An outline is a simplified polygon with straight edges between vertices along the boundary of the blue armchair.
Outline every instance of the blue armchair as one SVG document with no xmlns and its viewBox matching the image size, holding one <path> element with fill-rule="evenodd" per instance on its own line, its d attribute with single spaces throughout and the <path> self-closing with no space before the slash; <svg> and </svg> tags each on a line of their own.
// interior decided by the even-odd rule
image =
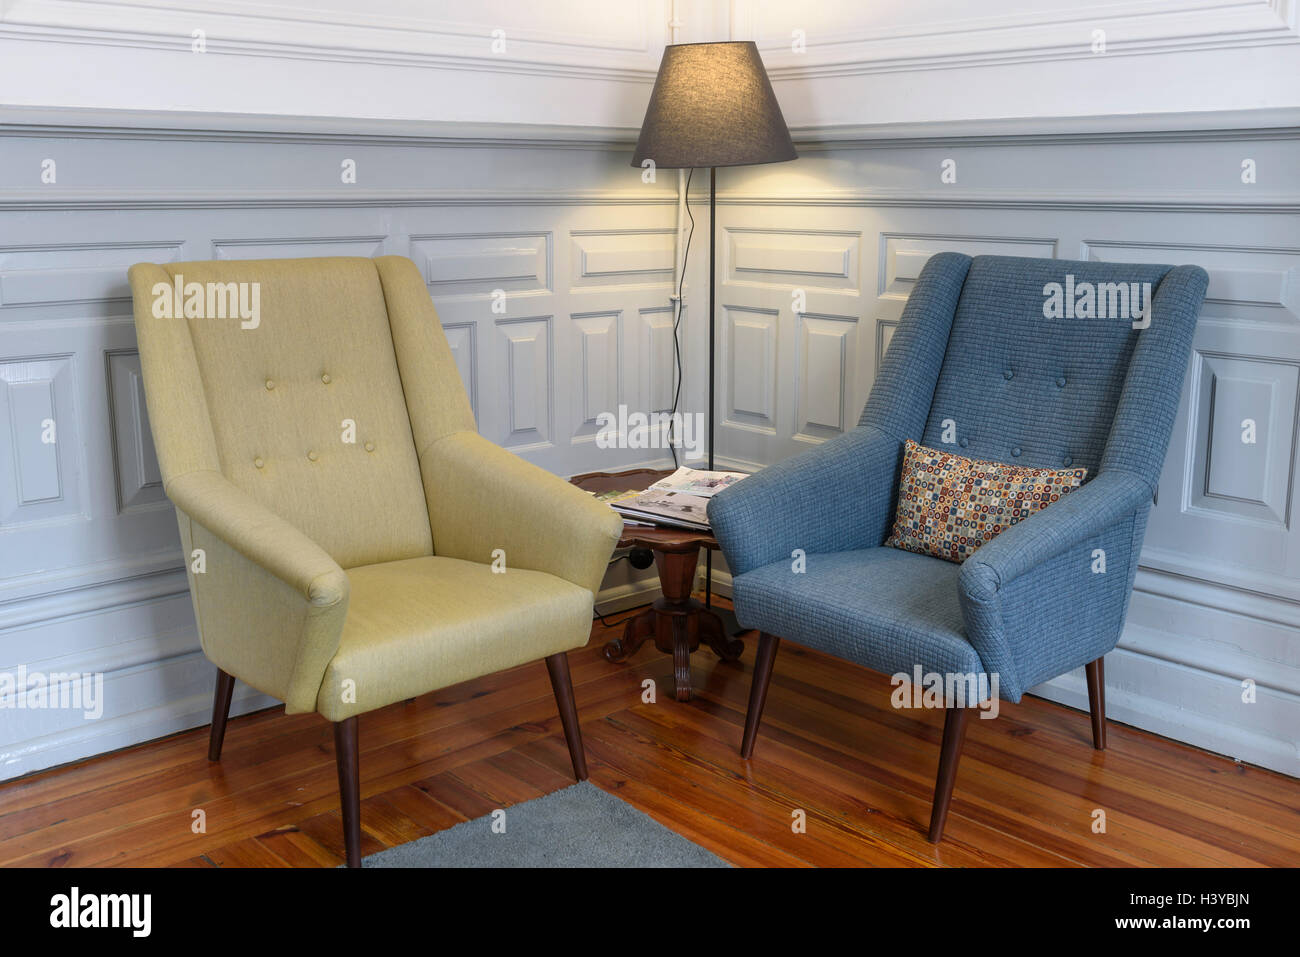
<svg viewBox="0 0 1300 957">
<path fill-rule="evenodd" d="M 930 258 L 910 297 L 856 430 L 767 468 L 714 497 L 708 514 L 733 576 L 734 609 L 741 625 L 761 631 L 741 753 L 751 757 L 780 636 L 887 674 L 964 676 L 968 687 L 996 687 L 1001 697 L 1016 703 L 1031 686 L 1086 665 L 1095 748 L 1105 748 L 1103 656 L 1119 641 L 1148 515 L 1176 411 L 1207 276 L 1201 268 L 945 254 Z M 1035 467 L 1087 466 L 1085 484 L 986 543 L 962 564 L 883 546 L 892 527 L 904 440 L 970 457 Z M 945 699 L 945 725 L 929 833 L 932 842 L 941 840 L 968 714 L 980 701 Z M 1071 298 L 1065 318 L 1044 317 L 1053 282 Z"/>
</svg>

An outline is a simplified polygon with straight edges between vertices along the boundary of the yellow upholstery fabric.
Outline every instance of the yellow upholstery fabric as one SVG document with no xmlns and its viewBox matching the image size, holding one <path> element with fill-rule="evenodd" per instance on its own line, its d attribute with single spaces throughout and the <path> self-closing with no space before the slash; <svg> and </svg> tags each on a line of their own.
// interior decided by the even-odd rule
<svg viewBox="0 0 1300 957">
<path fill-rule="evenodd" d="M 438 554 L 474 561 L 490 561 L 494 550 L 501 549 L 508 568 L 544 570 L 593 593 L 598 591 L 610 555 L 623 529 L 622 518 L 606 505 L 576 487 L 498 447 L 474 433 L 459 432 L 439 440 L 424 453 L 421 460 L 429 479 L 429 508 Z M 603 542 L 605 547 L 590 547 L 590 542 Z"/>
<path fill-rule="evenodd" d="M 416 450 L 421 452 L 442 436 L 455 431 L 477 431 L 469 401 L 424 282 L 414 263 L 404 257 L 384 257 L 374 260 L 383 289 Z"/>
<path fill-rule="evenodd" d="M 186 556 L 201 548 L 203 571 L 196 573 L 190 561 L 191 592 L 204 653 L 219 667 L 261 691 L 285 701 L 290 712 L 313 711 L 322 673 L 337 649 L 348 607 L 349 581 L 342 569 L 316 544 L 215 472 L 200 470 L 177 476 L 166 488 L 177 508 Z"/>
<path fill-rule="evenodd" d="M 134 265 L 129 271 L 146 396 L 165 489 L 176 507 L 203 652 L 222 670 L 285 702 L 288 713 L 319 709 L 334 720 L 583 644 L 589 636 L 592 600 L 622 526 L 616 515 L 566 482 L 482 440 L 423 280 L 409 259 L 382 257 Z M 177 277 L 188 283 L 259 283 L 261 316 L 255 328 L 241 328 L 239 318 L 169 318 L 154 315 L 155 287 Z M 356 703 L 342 701 L 343 680 L 357 682 Z M 504 549 L 505 574 L 492 573 L 493 549 Z M 344 442 L 344 419 L 356 422 L 356 443 Z"/>
<path fill-rule="evenodd" d="M 148 319 L 155 323 L 185 323 L 189 328 L 198 380 L 169 366 L 144 372 L 154 391 L 173 395 L 184 389 L 202 389 L 221 472 L 237 486 L 318 543 L 344 567 L 432 553 L 421 481 L 381 283 L 371 259 L 341 259 L 190 262 L 162 266 L 157 281 L 171 283 L 178 274 L 185 283 L 259 283 L 261 316 L 256 328 L 243 328 L 237 318 Z M 344 442 L 344 420 L 355 422 L 354 442 Z"/>
<path fill-rule="evenodd" d="M 349 569 L 352 597 L 337 654 L 326 669 L 317 704 L 318 712 L 335 721 L 407 698 L 584 645 L 591 628 L 591 592 L 541 572 L 510 568 L 499 574 L 483 563 L 438 557 L 426 557 Z"/>
</svg>

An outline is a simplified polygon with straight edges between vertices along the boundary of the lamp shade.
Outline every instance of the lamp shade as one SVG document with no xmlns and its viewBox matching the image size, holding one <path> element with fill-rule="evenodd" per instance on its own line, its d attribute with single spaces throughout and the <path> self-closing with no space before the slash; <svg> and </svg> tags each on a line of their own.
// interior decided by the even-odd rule
<svg viewBox="0 0 1300 957">
<path fill-rule="evenodd" d="M 755 43 L 746 41 L 670 45 L 665 48 L 631 165 L 639 167 L 649 158 L 657 168 L 720 167 L 772 163 L 795 159 L 797 154 Z"/>
</svg>

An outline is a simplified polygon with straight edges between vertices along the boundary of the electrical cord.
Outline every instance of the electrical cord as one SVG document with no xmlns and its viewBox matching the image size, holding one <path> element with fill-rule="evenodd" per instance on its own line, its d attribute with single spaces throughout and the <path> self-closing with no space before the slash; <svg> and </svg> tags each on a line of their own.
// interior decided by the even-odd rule
<svg viewBox="0 0 1300 957">
<path fill-rule="evenodd" d="M 599 620 L 604 627 L 611 628 L 618 627 L 638 616 L 640 610 L 649 607 L 649 603 L 644 605 L 636 606 L 633 610 L 634 613 L 629 615 L 625 618 L 612 623 L 607 621 L 604 616 L 593 608 L 593 620 Z"/>
<path fill-rule="evenodd" d="M 685 245 L 682 262 L 682 268 L 677 290 L 675 315 L 672 328 L 674 343 L 674 356 L 677 376 L 672 407 L 669 418 L 667 430 L 668 444 L 675 468 L 679 465 L 676 448 L 673 442 L 673 429 L 678 409 L 682 384 L 682 369 L 679 330 L 682 314 L 682 292 L 689 259 L 689 252 L 695 226 L 695 221 L 690 209 L 689 190 L 694 171 L 693 167 L 688 173 L 685 189 L 686 197 L 685 207 L 690 223 Z"/>
</svg>

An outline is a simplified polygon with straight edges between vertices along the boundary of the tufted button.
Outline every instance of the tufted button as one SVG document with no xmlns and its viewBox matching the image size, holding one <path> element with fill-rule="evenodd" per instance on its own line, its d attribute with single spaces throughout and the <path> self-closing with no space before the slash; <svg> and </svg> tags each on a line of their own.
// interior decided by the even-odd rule
<svg viewBox="0 0 1300 957">
<path fill-rule="evenodd" d="M 309 461 L 316 462 L 318 459 L 318 454 L 314 451 L 310 451 L 306 454 Z"/>
<path fill-rule="evenodd" d="M 1011 453 L 1013 457 L 1019 457 L 1022 452 L 1021 448 L 1017 446 L 1012 448 Z"/>
<path fill-rule="evenodd" d="M 275 389 L 275 381 L 269 378 L 265 380 L 265 388 L 269 391 Z"/>
<path fill-rule="evenodd" d="M 260 457 L 256 457 L 253 461 L 254 467 L 261 470 L 264 466 L 264 460 Z"/>
<path fill-rule="evenodd" d="M 373 452 L 375 448 L 374 443 L 367 441 L 364 445 L 365 450 L 368 452 Z"/>
<path fill-rule="evenodd" d="M 327 373 L 323 373 L 321 376 L 322 383 L 327 385 L 331 383 L 332 380 L 330 375 Z"/>
<path fill-rule="evenodd" d="M 1066 455 L 1063 460 L 1063 465 L 1067 467 L 1071 466 L 1073 461 L 1072 456 Z"/>
<path fill-rule="evenodd" d="M 1062 389 L 1066 385 L 1066 381 L 1065 377 L 1061 376 L 1056 379 L 1056 385 Z"/>
<path fill-rule="evenodd" d="M 1003 373 L 1004 379 L 1009 380 L 1013 378 L 1014 373 L 1010 370 L 1005 370 Z"/>
<path fill-rule="evenodd" d="M 963 448 L 969 447 L 969 439 L 963 436 L 959 441 L 959 445 Z"/>
</svg>

